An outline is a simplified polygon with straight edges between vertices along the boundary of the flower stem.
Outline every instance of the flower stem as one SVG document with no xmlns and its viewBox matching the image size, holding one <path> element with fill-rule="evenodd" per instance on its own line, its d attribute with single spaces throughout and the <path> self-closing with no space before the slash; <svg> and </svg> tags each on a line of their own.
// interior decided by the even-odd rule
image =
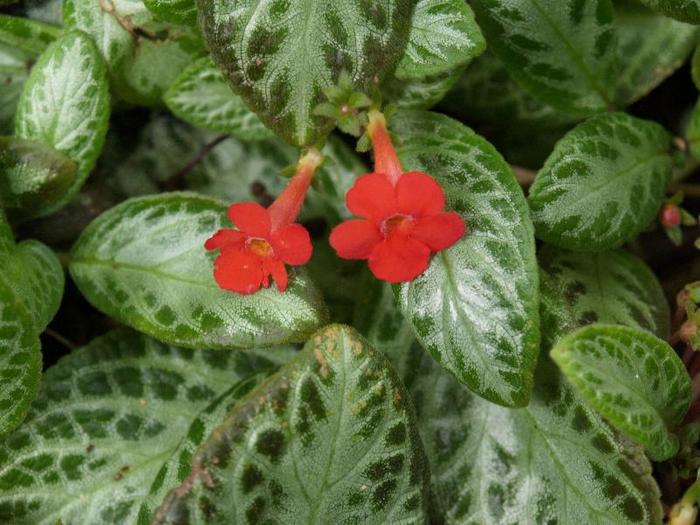
<svg viewBox="0 0 700 525">
<path fill-rule="evenodd" d="M 402 168 L 394 147 L 386 127 L 386 120 L 383 114 L 376 110 L 371 110 L 369 114 L 368 132 L 372 142 L 375 159 L 375 172 L 385 174 L 393 186 L 396 185 L 402 173 Z"/>
<path fill-rule="evenodd" d="M 320 166 L 323 158 L 320 152 L 314 148 L 310 148 L 306 154 L 302 156 L 297 165 L 297 170 L 294 176 L 290 180 L 286 187 L 273 203 L 268 208 L 272 225 L 272 232 L 283 226 L 295 222 L 297 216 L 301 209 L 308 189 L 316 169 Z"/>
</svg>

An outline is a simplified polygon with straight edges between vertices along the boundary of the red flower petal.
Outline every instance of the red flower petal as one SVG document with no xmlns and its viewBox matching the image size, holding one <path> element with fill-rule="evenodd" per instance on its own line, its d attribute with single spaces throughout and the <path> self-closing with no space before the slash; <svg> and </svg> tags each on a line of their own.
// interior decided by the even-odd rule
<svg viewBox="0 0 700 525">
<path fill-rule="evenodd" d="M 361 219 L 352 219 L 344 222 L 334 228 L 331 233 L 329 240 L 330 245 L 335 249 L 339 257 L 347 259 L 367 259 L 376 245 L 383 240 L 378 228 L 372 222 Z"/>
<path fill-rule="evenodd" d="M 422 217 L 415 221 L 411 233 L 411 237 L 420 241 L 425 244 L 434 252 L 440 251 L 450 247 L 454 244 L 464 235 L 466 228 L 465 224 L 461 217 L 455 212 L 448 212 Z"/>
<path fill-rule="evenodd" d="M 346 199 L 346 203 L 349 210 L 355 215 L 372 220 L 378 224 L 386 218 L 396 213 L 397 209 L 395 188 L 390 183 L 385 175 L 377 173 L 370 173 L 359 177 L 347 194 Z"/>
<path fill-rule="evenodd" d="M 444 193 L 440 185 L 430 176 L 421 172 L 409 172 L 402 175 L 399 180 L 396 187 L 397 201 L 399 212 L 410 215 L 416 218 L 426 215 L 434 214 L 443 211 L 445 203 Z"/>
<path fill-rule="evenodd" d="M 262 262 L 259 257 L 245 250 L 239 250 L 237 251 L 224 251 L 215 261 L 214 276 L 220 287 L 229 290 L 244 294 L 250 294 L 256 292 L 260 288 L 263 278 L 263 268 Z"/>
<path fill-rule="evenodd" d="M 228 210 L 228 216 L 232 223 L 240 230 L 253 237 L 268 238 L 270 234 L 271 224 L 269 213 L 266 208 L 256 203 L 248 202 L 244 203 L 236 203 L 231 205 Z"/>
<path fill-rule="evenodd" d="M 312 255 L 312 245 L 308 231 L 299 224 L 295 223 L 284 226 L 272 233 L 271 243 L 276 256 L 287 264 L 296 265 L 306 264 Z"/>
<path fill-rule="evenodd" d="M 266 271 L 271 274 L 279 291 L 283 293 L 286 289 L 288 284 L 288 276 L 286 268 L 283 262 L 276 258 L 269 258 L 266 262 Z"/>
<path fill-rule="evenodd" d="M 394 283 L 411 281 L 424 272 L 428 265 L 430 256 L 430 249 L 424 244 L 418 241 L 402 235 L 393 235 L 375 247 L 369 259 L 369 268 L 378 279 Z"/>
<path fill-rule="evenodd" d="M 248 235 L 240 231 L 229 229 L 221 229 L 206 241 L 204 246 L 206 250 L 225 249 L 238 249 L 242 248 Z"/>
</svg>

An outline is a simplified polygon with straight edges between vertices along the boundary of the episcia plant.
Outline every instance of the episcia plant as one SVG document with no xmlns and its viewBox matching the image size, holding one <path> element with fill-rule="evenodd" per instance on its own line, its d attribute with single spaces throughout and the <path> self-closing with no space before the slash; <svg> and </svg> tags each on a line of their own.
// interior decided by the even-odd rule
<svg viewBox="0 0 700 525">
<path fill-rule="evenodd" d="M 694 524 L 700 511 L 700 159 L 700 0 L 0 0 L 0 524 L 524 524 Z"/>
</svg>

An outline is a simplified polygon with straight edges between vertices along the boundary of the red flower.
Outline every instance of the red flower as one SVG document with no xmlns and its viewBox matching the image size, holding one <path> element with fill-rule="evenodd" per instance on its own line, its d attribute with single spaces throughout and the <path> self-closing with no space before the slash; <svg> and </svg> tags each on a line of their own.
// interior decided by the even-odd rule
<svg viewBox="0 0 700 525">
<path fill-rule="evenodd" d="M 227 216 L 238 229 L 221 229 L 205 242 L 206 250 L 221 250 L 220 254 L 215 261 L 214 277 L 221 288 L 244 294 L 250 294 L 270 285 L 269 276 L 273 278 L 279 291 L 284 292 L 289 281 L 285 264 L 294 265 L 304 265 L 311 257 L 312 247 L 308 231 L 302 226 L 294 222 L 303 202 L 314 172 L 320 163 L 320 154 L 313 150 L 300 160 L 297 172 L 283 192 L 267 209 L 256 203 L 235 203 L 230 206 Z"/>
<path fill-rule="evenodd" d="M 374 147 L 376 172 L 361 176 L 347 194 L 346 201 L 348 209 L 354 214 L 363 218 L 345 221 L 333 230 L 330 237 L 330 243 L 340 257 L 348 259 L 368 259 L 370 269 L 377 278 L 393 283 L 411 281 L 423 273 L 428 266 L 431 254 L 446 249 L 458 241 L 465 232 L 465 224 L 457 212 L 444 212 L 445 200 L 442 188 L 433 178 L 422 172 L 403 173 L 385 126 L 382 114 L 371 112 L 369 131 Z"/>
</svg>

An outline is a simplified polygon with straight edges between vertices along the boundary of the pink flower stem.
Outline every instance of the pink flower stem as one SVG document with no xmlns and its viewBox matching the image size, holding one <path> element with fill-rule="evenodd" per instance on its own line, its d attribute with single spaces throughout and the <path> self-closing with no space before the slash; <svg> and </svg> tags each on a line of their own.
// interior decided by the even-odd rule
<svg viewBox="0 0 700 525">
<path fill-rule="evenodd" d="M 322 154 L 316 149 L 312 148 L 300 159 L 297 165 L 297 170 L 283 191 L 268 208 L 271 220 L 272 232 L 283 226 L 294 223 L 301 209 L 308 189 L 315 172 L 322 162 Z"/>
<path fill-rule="evenodd" d="M 402 174 L 402 168 L 393 144 L 386 127 L 386 120 L 383 114 L 376 110 L 369 111 L 369 118 L 368 131 L 373 147 L 375 159 L 375 172 L 386 175 L 391 184 L 395 186 Z"/>
</svg>

